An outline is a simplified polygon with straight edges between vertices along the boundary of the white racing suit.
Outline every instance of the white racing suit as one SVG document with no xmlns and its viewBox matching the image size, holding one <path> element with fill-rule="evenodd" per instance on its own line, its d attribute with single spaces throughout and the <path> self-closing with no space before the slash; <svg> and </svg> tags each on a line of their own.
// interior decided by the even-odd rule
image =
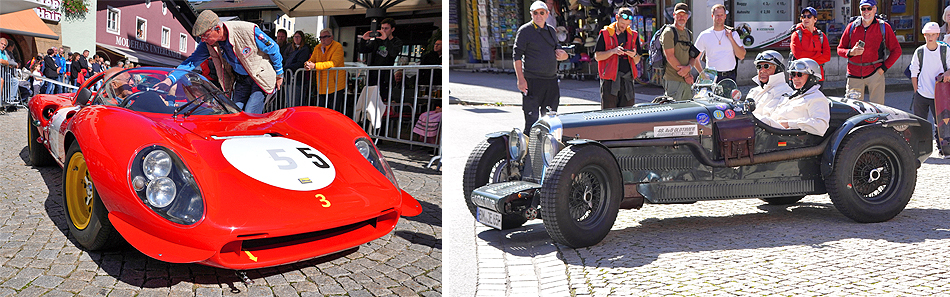
<svg viewBox="0 0 950 297">
<path fill-rule="evenodd" d="M 757 76 L 753 78 L 754 82 L 758 85 L 749 91 L 747 98 L 754 100 L 756 107 L 753 113 L 756 117 L 761 119 L 766 114 L 774 109 L 783 99 L 782 95 L 795 92 L 787 83 L 783 72 L 770 75 L 767 84 L 762 85 Z"/>
<path fill-rule="evenodd" d="M 781 101 L 774 109 L 763 110 L 759 119 L 763 122 L 773 127 L 781 129 L 798 129 L 814 135 L 823 136 L 829 126 L 830 112 L 829 101 L 825 95 L 820 91 L 820 85 L 816 84 L 803 93 L 792 97 L 781 97 Z M 780 123 L 786 121 L 788 128 L 785 128 Z"/>
</svg>

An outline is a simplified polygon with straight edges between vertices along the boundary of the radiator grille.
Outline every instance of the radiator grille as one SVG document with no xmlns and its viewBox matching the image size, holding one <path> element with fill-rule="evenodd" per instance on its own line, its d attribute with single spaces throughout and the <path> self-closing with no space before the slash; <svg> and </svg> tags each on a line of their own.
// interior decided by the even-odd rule
<svg viewBox="0 0 950 297">
<path fill-rule="evenodd" d="M 531 160 L 532 176 L 526 179 L 529 181 L 537 183 L 541 183 L 543 173 L 546 168 L 543 162 L 543 146 L 542 142 L 543 138 L 549 131 L 547 127 L 538 125 L 532 128 L 531 130 L 529 142 L 529 151 L 528 153 Z"/>
</svg>

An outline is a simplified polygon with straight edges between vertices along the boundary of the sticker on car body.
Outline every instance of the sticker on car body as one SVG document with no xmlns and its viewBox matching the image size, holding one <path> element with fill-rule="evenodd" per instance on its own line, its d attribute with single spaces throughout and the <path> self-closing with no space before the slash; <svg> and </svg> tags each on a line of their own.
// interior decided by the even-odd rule
<svg viewBox="0 0 950 297">
<path fill-rule="evenodd" d="M 669 137 L 690 136 L 694 136 L 698 135 L 698 129 L 696 125 L 679 125 L 675 126 L 658 126 L 654 127 L 654 137 Z"/>
<path fill-rule="evenodd" d="M 708 114 L 704 113 L 698 113 L 696 117 L 698 123 L 705 126 L 710 124 L 710 119 Z"/>
<path fill-rule="evenodd" d="M 234 138 L 225 140 L 221 146 L 222 155 L 237 169 L 250 177 L 269 185 L 289 190 L 304 191 L 318 190 L 327 186 L 335 179 L 335 169 L 329 158 L 318 150 L 306 144 L 292 139 L 280 137 L 255 137 L 253 138 Z"/>
</svg>

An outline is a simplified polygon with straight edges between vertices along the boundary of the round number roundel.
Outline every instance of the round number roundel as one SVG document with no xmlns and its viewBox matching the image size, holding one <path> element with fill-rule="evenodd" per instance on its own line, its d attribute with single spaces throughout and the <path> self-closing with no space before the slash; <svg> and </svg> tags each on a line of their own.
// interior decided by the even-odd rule
<svg viewBox="0 0 950 297">
<path fill-rule="evenodd" d="M 317 190 L 328 186 L 335 178 L 335 168 L 327 156 L 313 147 L 295 140 L 281 137 L 256 137 L 254 138 L 239 138 L 227 139 L 222 143 L 221 150 L 224 157 L 236 168 L 243 173 L 263 183 L 288 190 L 305 191 Z"/>
</svg>

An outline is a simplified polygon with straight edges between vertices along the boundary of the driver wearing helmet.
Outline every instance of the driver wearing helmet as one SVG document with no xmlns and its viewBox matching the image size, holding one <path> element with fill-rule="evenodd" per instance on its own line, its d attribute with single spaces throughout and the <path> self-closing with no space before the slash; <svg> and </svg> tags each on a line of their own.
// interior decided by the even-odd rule
<svg viewBox="0 0 950 297">
<path fill-rule="evenodd" d="M 775 108 L 770 110 L 763 110 L 760 120 L 773 127 L 784 129 L 799 129 L 808 133 L 820 136 L 824 135 L 829 126 L 830 113 L 829 100 L 821 91 L 818 83 L 821 78 L 821 69 L 818 63 L 808 57 L 790 62 L 787 72 L 790 74 L 795 91 L 788 96 L 784 96 Z"/>
<path fill-rule="evenodd" d="M 753 100 L 757 107 L 752 113 L 759 118 L 763 118 L 768 111 L 772 111 L 783 99 L 782 95 L 793 92 L 793 89 L 788 85 L 783 69 L 783 58 L 781 54 L 773 50 L 768 50 L 760 53 L 755 58 L 754 63 L 757 70 L 757 76 L 753 79 L 757 86 L 751 89 L 748 94 L 747 98 Z"/>
</svg>

